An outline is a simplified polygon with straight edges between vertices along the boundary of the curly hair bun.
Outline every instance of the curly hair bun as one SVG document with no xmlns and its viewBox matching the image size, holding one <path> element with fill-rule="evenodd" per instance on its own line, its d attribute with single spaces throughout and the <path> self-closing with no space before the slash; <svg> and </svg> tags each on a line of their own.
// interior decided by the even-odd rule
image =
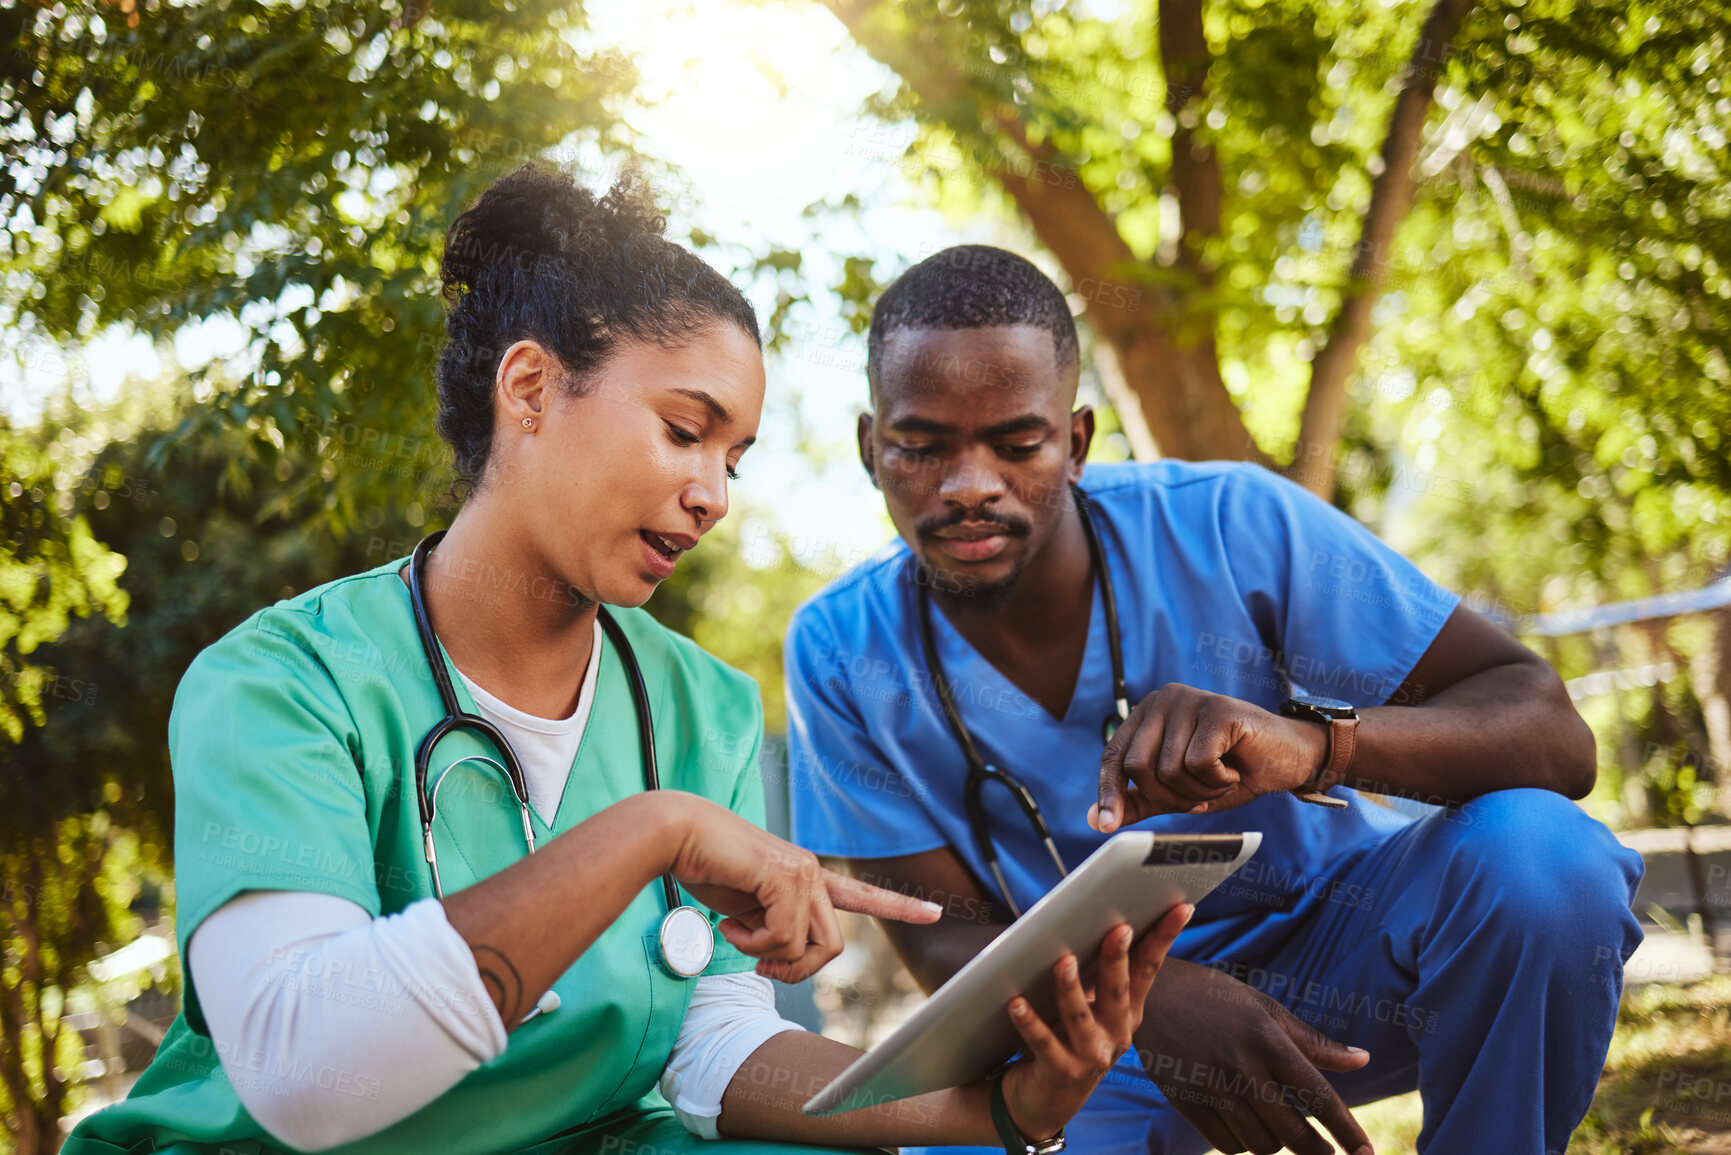
<svg viewBox="0 0 1731 1155">
<path fill-rule="evenodd" d="M 675 343 L 721 321 L 736 324 L 762 345 L 755 314 L 739 290 L 689 250 L 665 238 L 666 222 L 637 169 L 628 169 L 600 198 L 562 171 L 529 164 L 497 181 L 450 225 L 439 270 L 448 337 L 439 361 L 439 433 L 452 445 L 459 480 L 477 482 L 484 470 L 491 442 L 493 382 L 500 356 L 515 342 L 529 338 L 557 355 L 577 390 L 623 339 Z"/>
<path fill-rule="evenodd" d="M 462 292 L 477 287 L 484 273 L 502 266 L 520 268 L 550 257 L 604 264 L 609 256 L 645 238 L 661 238 L 667 223 L 653 201 L 651 193 L 635 169 L 628 169 L 605 196 L 599 198 L 562 172 L 527 165 L 497 182 L 454 221 L 448 233 L 440 270 L 442 291 L 447 302 L 454 302 Z"/>
</svg>

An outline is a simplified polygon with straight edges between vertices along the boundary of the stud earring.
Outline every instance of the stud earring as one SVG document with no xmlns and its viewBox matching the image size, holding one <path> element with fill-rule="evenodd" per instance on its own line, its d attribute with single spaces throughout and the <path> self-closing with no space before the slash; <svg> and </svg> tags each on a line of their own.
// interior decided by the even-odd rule
<svg viewBox="0 0 1731 1155">
<path fill-rule="evenodd" d="M 535 426 L 535 419 L 531 417 L 525 417 L 521 419 L 521 427 L 526 430 L 533 430 Z"/>
</svg>

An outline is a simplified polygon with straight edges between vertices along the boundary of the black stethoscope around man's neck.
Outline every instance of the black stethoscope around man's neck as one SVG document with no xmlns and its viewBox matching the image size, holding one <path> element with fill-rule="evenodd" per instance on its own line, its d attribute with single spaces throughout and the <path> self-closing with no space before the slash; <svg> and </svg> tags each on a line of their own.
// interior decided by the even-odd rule
<svg viewBox="0 0 1731 1155">
<path fill-rule="evenodd" d="M 504 775 L 519 809 L 528 853 L 535 851 L 527 784 L 514 751 L 505 734 L 488 719 L 463 710 L 443 660 L 424 595 L 424 570 L 428 558 L 446 531 L 430 534 L 415 546 L 409 569 L 409 593 L 417 631 L 446 714 L 422 738 L 415 755 L 415 781 L 423 838 L 423 849 L 436 897 L 443 898 L 432 828 L 437 812 L 437 793 L 446 775 L 458 764 L 478 761 Z M 714 950 L 713 928 L 701 910 L 681 902 L 675 880 L 665 873 L 661 879 L 667 910 L 658 933 L 661 965 L 675 978 L 694 978 L 709 966 Z M 598 621 L 621 658 L 634 704 L 645 788 L 651 792 L 659 788 L 652 715 L 643 675 L 627 636 L 605 607 L 597 607 Z M 433 749 L 442 738 L 462 729 L 479 734 L 493 744 L 501 760 L 470 754 L 447 765 L 428 791 L 427 782 Z M 549 991 L 529 1017 L 558 1006 L 557 995 Z"/>
<path fill-rule="evenodd" d="M 946 719 L 969 767 L 964 789 L 964 803 L 972 839 L 1014 918 L 1022 914 L 1008 887 L 992 840 L 982 792 L 987 782 L 1002 784 L 1010 793 L 1049 854 L 1061 878 L 1068 872 L 1039 806 L 1026 784 L 1017 775 L 984 762 L 963 720 L 938 655 L 931 620 L 930 594 L 922 587 L 915 592 L 919 605 L 922 646 L 931 681 Z M 1092 568 L 1101 593 L 1113 679 L 1114 708 L 1102 721 L 1102 742 L 1109 741 L 1121 723 L 1128 719 L 1130 707 L 1122 653 L 1122 642 L 1113 586 L 1098 531 L 1089 510 L 1089 498 L 1080 487 L 1072 484 L 1070 488 L 1088 545 Z"/>
</svg>

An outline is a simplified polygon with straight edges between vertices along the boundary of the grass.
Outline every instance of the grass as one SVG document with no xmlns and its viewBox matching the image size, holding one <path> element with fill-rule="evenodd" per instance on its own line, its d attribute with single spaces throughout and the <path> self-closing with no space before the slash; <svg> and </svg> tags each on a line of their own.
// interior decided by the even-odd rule
<svg viewBox="0 0 1731 1155">
<path fill-rule="evenodd" d="M 1353 1114 L 1365 1129 L 1379 1155 L 1394 1155 L 1399 1152 L 1412 1152 L 1416 1150 L 1416 1141 L 1422 1127 L 1422 1106 L 1418 1093 L 1414 1092 L 1353 1109 Z"/>
<path fill-rule="evenodd" d="M 1603 1078 L 1594 1102 L 1570 1149 L 1587 1155 L 1670 1155 L 1675 1152 L 1731 1154 L 1731 977 L 1719 975 L 1678 986 L 1652 985 L 1626 995 Z"/>
<path fill-rule="evenodd" d="M 1570 1155 L 1731 1155 L 1731 976 L 1715 976 L 1679 986 L 1651 985 L 1625 995 L 1603 1076 L 1591 1107 L 1569 1146 Z M 1421 1124 L 1421 1108 L 1416 1092 L 1354 1111 L 1381 1153 L 1413 1152 Z"/>
</svg>

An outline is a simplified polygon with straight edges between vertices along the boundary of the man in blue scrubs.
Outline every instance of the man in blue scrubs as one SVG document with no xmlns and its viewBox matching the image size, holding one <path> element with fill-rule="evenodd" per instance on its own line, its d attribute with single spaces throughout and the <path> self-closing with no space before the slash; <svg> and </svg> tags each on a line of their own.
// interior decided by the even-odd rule
<svg viewBox="0 0 1731 1155">
<path fill-rule="evenodd" d="M 872 411 L 859 419 L 859 452 L 902 538 L 801 607 L 786 640 L 794 835 L 810 850 L 847 859 L 858 876 L 945 904 L 952 916 L 928 927 L 884 925 L 900 956 L 927 991 L 942 983 L 1010 921 L 1059 880 L 1053 860 L 1007 789 L 987 784 L 984 809 L 1010 895 L 1000 895 L 963 804 L 969 763 L 940 706 L 922 644 L 921 599 L 929 599 L 933 651 L 980 759 L 1025 781 L 1070 869 L 1124 825 L 1174 832 L 1264 832 L 1258 857 L 1201 904 L 1154 987 L 1138 1042 L 1070 1127 L 1071 1149 L 1090 1152 L 1315 1151 L 1369 1149 L 1348 1107 L 1418 1088 L 1425 1100 L 1421 1152 L 1562 1152 L 1590 1102 L 1614 1025 L 1623 964 L 1641 936 L 1629 909 L 1641 862 L 1573 804 L 1595 781 L 1595 742 L 1552 669 L 1333 507 L 1263 468 L 1235 463 L 1083 465 L 1095 425 L 1090 408 L 1073 409 L 1079 372 L 1076 332 L 1063 294 L 1029 262 L 999 249 L 968 245 L 931 256 L 889 287 L 875 309 L 868 345 Z M 1102 580 L 1115 592 L 1130 718 L 1105 743 L 1102 720 L 1117 713 Z M 1075 483 L 1099 536 L 1104 576 L 1090 548 Z M 1431 803 L 1395 810 L 1353 788 Z"/>
</svg>

